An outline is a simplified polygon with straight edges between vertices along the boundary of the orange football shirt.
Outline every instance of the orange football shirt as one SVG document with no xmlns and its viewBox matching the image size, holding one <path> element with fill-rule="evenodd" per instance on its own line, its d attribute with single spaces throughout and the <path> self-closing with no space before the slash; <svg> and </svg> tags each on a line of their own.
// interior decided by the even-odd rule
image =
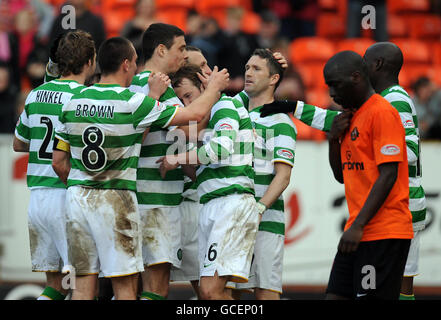
<svg viewBox="0 0 441 320">
<path fill-rule="evenodd" d="M 390 105 L 388 101 L 379 95 L 374 93 L 354 114 L 350 126 L 341 143 L 341 157 L 345 189 L 345 193 L 349 211 L 349 217 L 344 230 L 349 228 L 363 206 L 379 174 L 378 165 L 389 162 L 398 162 L 398 175 L 395 183 L 384 203 L 379 210 L 364 228 L 364 232 L 361 241 L 369 241 L 394 238 L 399 239 L 409 239 L 413 238 L 412 217 L 408 207 L 409 203 L 408 167 L 405 133 L 398 111 Z"/>
</svg>

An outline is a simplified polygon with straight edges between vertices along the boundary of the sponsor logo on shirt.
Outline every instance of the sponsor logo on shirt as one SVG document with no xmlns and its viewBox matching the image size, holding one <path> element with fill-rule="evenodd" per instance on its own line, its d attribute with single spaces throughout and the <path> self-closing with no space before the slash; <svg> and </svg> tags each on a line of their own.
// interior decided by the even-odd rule
<svg viewBox="0 0 441 320">
<path fill-rule="evenodd" d="M 415 126 L 413 121 L 409 119 L 407 120 L 403 123 L 404 128 L 414 128 Z"/>
<path fill-rule="evenodd" d="M 391 144 L 387 144 L 389 145 L 384 145 L 380 150 L 381 153 L 385 155 L 396 155 L 400 153 L 400 149 L 397 145 Z"/>
<path fill-rule="evenodd" d="M 233 129 L 231 125 L 227 123 L 223 123 L 219 126 L 219 130 L 231 130 Z"/>
<path fill-rule="evenodd" d="M 286 149 L 280 149 L 276 151 L 276 154 L 281 157 L 284 158 L 289 159 L 293 159 L 294 157 L 293 153 L 290 151 Z"/>
<path fill-rule="evenodd" d="M 362 162 L 350 161 L 352 157 L 352 152 L 349 150 L 347 150 L 346 153 L 346 158 L 348 161 L 342 163 L 342 169 L 345 170 L 364 170 L 364 163 Z"/>
</svg>

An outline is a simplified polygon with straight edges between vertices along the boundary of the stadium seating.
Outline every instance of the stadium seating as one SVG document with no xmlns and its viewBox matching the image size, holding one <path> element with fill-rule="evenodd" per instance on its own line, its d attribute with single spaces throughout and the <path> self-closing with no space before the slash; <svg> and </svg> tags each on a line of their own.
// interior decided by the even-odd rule
<svg viewBox="0 0 441 320">
<path fill-rule="evenodd" d="M 429 14 L 422 15 L 414 15 L 409 17 L 410 35 L 411 38 L 420 39 L 420 40 L 427 39 L 435 39 L 439 41 L 441 34 L 441 17 L 437 15 Z"/>
<path fill-rule="evenodd" d="M 367 38 L 351 38 L 349 39 L 345 39 L 338 42 L 337 47 L 337 51 L 341 51 L 348 50 L 354 51 L 363 56 L 365 52 L 368 47 L 375 43 L 375 41 L 371 39 Z"/>
<path fill-rule="evenodd" d="M 312 88 L 317 89 L 317 88 L 322 89 L 327 88 L 323 75 L 324 62 L 304 62 L 296 65 L 296 68 L 300 74 L 305 86 L 308 90 Z"/>
<path fill-rule="evenodd" d="M 333 42 L 324 38 L 318 37 L 303 37 L 294 39 L 290 44 L 290 59 L 293 63 L 312 62 L 326 62 L 335 52 L 335 48 Z"/>
<path fill-rule="evenodd" d="M 334 38 L 341 38 L 345 36 L 346 32 L 346 19 L 339 14 L 329 13 L 323 13 L 318 16 L 317 21 L 316 32 L 317 36 L 321 37 Z"/>
<path fill-rule="evenodd" d="M 312 88 L 308 90 L 307 89 L 306 98 L 306 103 L 318 106 L 323 108 L 327 108 L 332 103 L 331 99 L 329 95 L 329 90 L 326 88 Z"/>
<path fill-rule="evenodd" d="M 389 13 L 398 13 L 413 12 L 411 13 L 420 12 L 425 12 L 429 10 L 430 6 L 430 0 L 392 0 L 387 1 L 387 9 Z"/>
<path fill-rule="evenodd" d="M 409 29 L 407 24 L 408 22 L 405 17 L 400 15 L 394 14 L 388 14 L 387 19 L 387 28 L 389 35 L 390 38 L 405 38 L 409 36 Z"/>
<path fill-rule="evenodd" d="M 131 19 L 135 14 L 135 8 L 136 0 L 109 0 L 101 2 L 101 15 L 104 19 L 106 31 L 108 37 L 118 36 L 120 33 L 125 23 Z"/>
</svg>

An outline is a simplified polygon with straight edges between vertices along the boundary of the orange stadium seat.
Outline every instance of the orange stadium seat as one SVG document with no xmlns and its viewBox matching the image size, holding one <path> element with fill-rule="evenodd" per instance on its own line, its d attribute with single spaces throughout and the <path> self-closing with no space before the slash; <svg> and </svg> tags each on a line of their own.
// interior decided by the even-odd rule
<svg viewBox="0 0 441 320">
<path fill-rule="evenodd" d="M 441 17 L 437 15 L 432 14 L 423 15 L 413 16 L 409 17 L 410 26 L 409 31 L 410 29 L 410 37 L 418 39 L 435 39 L 439 40 L 441 36 Z"/>
<path fill-rule="evenodd" d="M 326 88 L 319 88 L 315 89 L 312 89 L 306 90 L 306 103 L 310 104 L 324 108 L 327 108 L 332 103 L 331 99 L 329 95 L 329 90 Z"/>
<path fill-rule="evenodd" d="M 155 15 L 158 20 L 164 23 L 171 24 L 176 26 L 183 30 L 185 33 L 186 29 L 188 10 L 184 9 L 162 9 L 164 10 L 156 11 L 156 15 Z"/>
<path fill-rule="evenodd" d="M 323 62 L 311 62 L 307 63 L 301 63 L 296 65 L 296 68 L 300 74 L 304 83 L 305 87 L 309 89 L 312 88 L 327 88 L 323 75 L 323 70 L 325 63 Z"/>
<path fill-rule="evenodd" d="M 345 19 L 342 15 L 330 13 L 323 13 L 318 16 L 317 23 L 317 36 L 321 37 L 334 38 L 343 38 L 346 33 L 346 23 Z"/>
<path fill-rule="evenodd" d="M 425 12 L 429 10 L 430 8 L 430 0 L 391 0 L 387 1 L 387 8 L 388 12 L 393 13 L 416 12 Z"/>
<path fill-rule="evenodd" d="M 119 35 L 125 23 L 135 16 L 135 8 L 136 0 L 109 0 L 107 1 L 101 1 L 101 16 L 103 17 L 108 37 L 111 37 Z"/>
<path fill-rule="evenodd" d="M 290 44 L 290 58 L 292 62 L 297 64 L 305 62 L 326 62 L 335 52 L 335 48 L 333 42 L 329 40 L 323 38 L 317 37 L 303 37 L 294 39 Z"/>
<path fill-rule="evenodd" d="M 337 11 L 338 9 L 338 0 L 319 0 L 318 3 L 319 6 L 321 10 L 330 11 Z"/>
<path fill-rule="evenodd" d="M 441 42 L 439 41 L 435 41 L 431 43 L 430 47 L 433 52 L 432 59 L 433 64 L 436 66 L 441 66 Z"/>
<path fill-rule="evenodd" d="M 195 0 L 156 0 L 155 3 L 156 9 L 158 10 L 176 8 L 185 8 L 189 10 L 189 9 L 193 8 L 195 4 Z"/>
<path fill-rule="evenodd" d="M 396 38 L 407 37 L 409 33 L 408 31 L 408 27 L 406 17 L 394 14 L 389 14 L 387 18 L 387 27 L 388 33 L 390 38 Z"/>
<path fill-rule="evenodd" d="M 340 41 L 337 45 L 337 51 L 340 51 L 349 50 L 357 52 L 359 55 L 364 56 L 366 49 L 370 46 L 375 43 L 375 41 L 371 39 L 367 38 L 348 38 L 350 39 L 345 39 Z"/>
<path fill-rule="evenodd" d="M 224 10 L 230 7 L 241 7 L 241 0 L 199 0 L 195 3 L 195 7 L 198 12 L 204 15 L 206 15 L 211 16 L 214 11 L 223 10 Z"/>
<path fill-rule="evenodd" d="M 411 80 L 408 73 L 407 74 L 406 69 L 401 69 L 400 73 L 399 74 L 398 81 L 399 79 L 399 85 L 406 89 L 407 90 L 410 86 L 411 84 Z"/>
<path fill-rule="evenodd" d="M 430 57 L 431 53 L 430 52 L 429 47 L 425 42 L 414 39 L 391 39 L 391 42 L 395 43 L 402 50 L 404 58 L 404 64 L 408 63 L 413 64 L 425 64 L 430 62 Z"/>
<path fill-rule="evenodd" d="M 241 30 L 246 33 L 252 34 L 256 34 L 259 31 L 261 23 L 261 19 L 259 15 L 251 11 L 245 11 L 241 22 Z"/>
</svg>

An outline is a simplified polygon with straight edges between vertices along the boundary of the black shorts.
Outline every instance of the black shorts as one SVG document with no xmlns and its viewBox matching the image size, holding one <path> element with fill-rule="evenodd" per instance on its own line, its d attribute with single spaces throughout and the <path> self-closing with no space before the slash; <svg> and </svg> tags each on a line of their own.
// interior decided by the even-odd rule
<svg viewBox="0 0 441 320">
<path fill-rule="evenodd" d="M 360 242 L 356 251 L 352 253 L 344 254 L 338 251 L 335 257 L 330 276 L 326 292 L 351 299 L 378 299 L 395 300 L 399 299 L 401 284 L 410 244 L 411 239 L 387 239 L 381 240 Z"/>
</svg>

